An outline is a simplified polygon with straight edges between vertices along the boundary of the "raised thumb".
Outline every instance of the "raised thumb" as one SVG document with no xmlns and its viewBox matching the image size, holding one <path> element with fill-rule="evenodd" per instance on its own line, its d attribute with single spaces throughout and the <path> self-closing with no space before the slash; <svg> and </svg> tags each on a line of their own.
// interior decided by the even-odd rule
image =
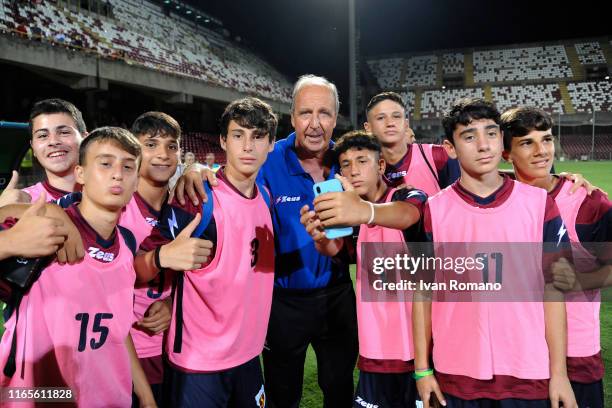
<svg viewBox="0 0 612 408">
<path fill-rule="evenodd" d="M 22 218 L 28 216 L 44 216 L 46 212 L 46 194 L 43 190 L 40 195 L 36 201 L 30 205 L 30 207 L 23 213 Z"/>
<path fill-rule="evenodd" d="M 180 233 L 177 237 L 191 237 L 191 235 L 195 229 L 196 229 L 200 222 L 201 218 L 201 213 L 197 213 L 194 218 Z"/>
<path fill-rule="evenodd" d="M 6 190 L 11 189 L 16 189 L 17 187 L 19 176 L 18 172 L 15 169 L 14 171 L 13 169 L 11 178 L 9 182 L 6 186 L 5 188 Z"/>
</svg>

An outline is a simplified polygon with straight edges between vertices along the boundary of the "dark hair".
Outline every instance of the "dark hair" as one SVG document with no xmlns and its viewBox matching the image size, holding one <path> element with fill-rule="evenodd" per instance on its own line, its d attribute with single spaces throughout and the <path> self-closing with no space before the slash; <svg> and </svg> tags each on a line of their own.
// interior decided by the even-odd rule
<svg viewBox="0 0 612 408">
<path fill-rule="evenodd" d="M 453 133 L 459 124 L 466 126 L 474 120 L 487 119 L 493 120 L 496 124 L 500 124 L 500 114 L 495 105 L 481 98 L 463 98 L 457 100 L 448 111 L 445 112 L 442 119 L 442 125 L 444 129 L 446 139 L 453 143 Z"/>
<path fill-rule="evenodd" d="M 379 103 L 385 100 L 390 100 L 399 104 L 405 111 L 406 106 L 402 98 L 398 93 L 394 92 L 382 92 L 372 97 L 368 104 L 366 108 L 366 117 L 370 111 Z"/>
<path fill-rule="evenodd" d="M 73 120 L 78 131 L 82 134 L 86 132 L 86 126 L 81 113 L 76 107 L 75 105 L 67 101 L 60 99 L 54 98 L 52 99 L 46 99 L 35 103 L 30 113 L 29 122 L 30 134 L 33 130 L 33 122 L 35 118 L 41 115 L 46 114 L 64 113 L 69 115 Z"/>
<path fill-rule="evenodd" d="M 230 121 L 234 121 L 241 126 L 250 129 L 254 128 L 263 134 L 268 134 L 271 143 L 275 138 L 278 121 L 270 106 L 266 103 L 257 98 L 251 97 L 247 97 L 231 102 L 225 109 L 220 120 L 221 137 L 225 139 L 227 135 Z"/>
<path fill-rule="evenodd" d="M 375 152 L 379 155 L 381 154 L 381 145 L 377 138 L 371 134 L 363 130 L 355 130 L 342 135 L 335 145 L 333 149 L 337 159 L 339 159 L 340 155 L 350 149 L 365 150 L 369 150 Z"/>
<path fill-rule="evenodd" d="M 501 115 L 500 124 L 504 137 L 504 149 L 508 151 L 511 149 L 512 138 L 525 136 L 534 130 L 543 131 L 550 130 L 553 126 L 553 121 L 551 117 L 548 113 L 541 109 L 533 107 L 520 107 L 507 110 Z"/>
<path fill-rule="evenodd" d="M 149 135 L 152 137 L 158 136 L 163 137 L 168 136 L 176 140 L 180 140 L 181 134 L 181 128 L 178 122 L 168 114 L 161 112 L 152 111 L 144 113 L 137 118 L 132 125 L 131 130 L 132 134 L 136 136 L 145 135 Z"/>
<path fill-rule="evenodd" d="M 135 136 L 127 130 L 119 127 L 100 127 L 91 132 L 83 141 L 80 146 L 79 153 L 79 164 L 82 166 L 86 164 L 86 156 L 89 146 L 96 142 L 108 142 L 113 143 L 123 150 L 139 159 L 141 154 L 141 149 L 140 144 Z"/>
</svg>

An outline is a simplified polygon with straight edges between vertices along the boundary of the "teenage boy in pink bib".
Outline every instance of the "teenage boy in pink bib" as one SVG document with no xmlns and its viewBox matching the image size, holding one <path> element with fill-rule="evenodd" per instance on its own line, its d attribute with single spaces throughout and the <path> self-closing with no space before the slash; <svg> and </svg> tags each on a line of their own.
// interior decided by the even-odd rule
<svg viewBox="0 0 612 408">
<path fill-rule="evenodd" d="M 66 208 L 67 215 L 78 229 L 88 251 L 84 259 L 75 265 L 66 265 L 51 261 L 27 292 L 8 305 L 10 313 L 0 345 L 0 362 L 3 370 L 0 376 L 0 386 L 5 387 L 69 387 L 77 405 L 91 407 L 130 406 L 133 386 L 143 406 L 155 406 L 152 393 L 137 359 L 129 333 L 133 320 L 133 300 L 135 273 L 133 265 L 136 246 L 134 234 L 117 224 L 122 210 L 136 189 L 140 156 L 140 146 L 134 136 L 124 129 L 107 127 L 95 130 L 79 147 L 79 164 L 75 170 L 75 180 L 84 187 L 80 204 Z M 14 406 L 27 406 L 20 402 Z"/>
<path fill-rule="evenodd" d="M 142 246 L 143 241 L 151 235 L 153 228 L 158 224 L 161 209 L 168 196 L 169 181 L 176 169 L 179 160 L 181 129 L 177 121 L 166 113 L 151 111 L 141 115 L 133 122 L 131 130 L 141 144 L 142 159 L 137 190 L 122 212 L 120 224 L 133 232 L 140 250 L 151 249 Z M 161 271 L 152 281 L 136 283 L 134 295 L 134 324 L 131 330 L 131 334 L 138 357 L 153 391 L 157 403 L 161 406 L 162 398 L 163 366 L 162 355 L 164 334 L 169 325 L 169 318 L 171 311 L 171 302 L 172 270 Z M 189 248 L 177 247 L 172 252 L 177 253 L 186 252 Z"/>
<path fill-rule="evenodd" d="M 542 188 L 555 200 L 567 229 L 574 252 L 581 251 L 575 258 L 588 259 L 590 257 L 579 243 L 604 242 L 612 242 L 612 204 L 603 192 L 596 191 L 589 195 L 583 187 L 573 194 L 568 193 L 574 184 L 568 180 L 550 174 L 555 155 L 555 139 L 552 133 L 553 122 L 549 114 L 540 109 L 532 107 L 518 107 L 504 112 L 501 117 L 501 126 L 504 138 L 504 158 L 513 164 L 517 180 L 533 186 Z M 603 380 L 604 370 L 600 344 L 600 303 L 597 291 L 592 299 L 566 303 L 568 327 L 567 370 L 579 407 L 604 408 Z M 594 278 L 611 275 L 612 269 L 609 264 L 583 275 L 589 278 Z"/>
<path fill-rule="evenodd" d="M 566 371 L 566 325 L 565 306 L 559 293 L 546 293 L 555 301 L 503 302 L 440 302 L 421 301 L 413 303 L 413 323 L 417 388 L 426 408 L 430 406 L 432 394 L 444 405 L 451 407 L 546 407 L 551 406 L 577 407 Z M 433 243 L 475 243 L 482 242 L 533 243 L 554 242 L 556 247 L 569 240 L 557 206 L 544 190 L 517 182 L 499 174 L 498 167 L 504 149 L 500 127 L 500 115 L 495 106 L 482 99 L 466 98 L 457 101 L 442 119 L 446 138 L 444 146 L 450 157 L 459 159 L 461 174 L 459 181 L 430 198 L 424 209 L 425 232 Z M 542 259 L 525 259 L 525 268 L 533 267 L 533 278 L 543 281 Z M 430 365 L 430 355 L 433 359 L 435 375 Z"/>
<path fill-rule="evenodd" d="M 134 122 L 131 129 L 141 145 L 142 152 L 137 190 L 121 212 L 119 224 L 134 234 L 137 248 L 144 251 L 152 249 L 140 246 L 158 223 L 162 204 L 167 200 L 169 180 L 174 173 L 179 160 L 181 131 L 180 125 L 174 118 L 162 112 L 151 111 L 142 114 Z M 163 378 L 162 346 L 165 329 L 169 326 L 171 311 L 171 301 L 170 297 L 172 279 L 171 270 L 166 270 L 148 282 L 138 282 L 135 287 L 134 300 L 134 317 L 135 323 L 130 332 L 141 364 L 154 393 L 157 402 L 161 403 L 161 386 Z M 164 260 L 173 259 L 172 266 L 178 267 L 176 258 L 180 261 L 188 257 L 189 246 L 177 245 L 173 243 L 167 251 Z M 62 206 L 66 206 L 73 202 L 80 201 L 80 193 L 76 192 L 63 197 L 59 201 Z"/>
<path fill-rule="evenodd" d="M 79 146 L 83 138 L 87 136 L 86 127 L 81 113 L 74 104 L 60 99 L 46 99 L 36 103 L 30 113 L 29 124 L 32 138 L 30 142 L 34 156 L 45 170 L 45 180 L 28 187 L 22 190 L 30 195 L 33 203 L 44 190 L 48 201 L 54 201 L 75 190 L 76 184 L 74 169 L 78 163 Z"/>
<path fill-rule="evenodd" d="M 388 185 L 395 187 L 402 185 L 416 186 L 431 196 L 452 183 L 459 177 L 459 169 L 456 159 L 450 159 L 441 145 L 411 143 L 410 135 L 415 136 L 410 128 L 406 112 L 406 107 L 400 95 L 394 92 L 383 92 L 372 97 L 366 108 L 366 114 L 367 120 L 364 124 L 364 128 L 378 139 L 382 147 L 382 155 L 386 162 L 385 179 Z"/>
<path fill-rule="evenodd" d="M 149 240 L 158 244 L 171 243 L 138 257 L 136 269 L 141 280 L 148 281 L 161 270 L 170 266 L 164 258 L 172 242 L 191 241 L 197 246 L 194 250 L 205 249 L 177 274 L 174 295 L 173 316 L 166 344 L 166 350 L 169 366 L 168 374 L 170 407 L 194 407 L 265 406 L 266 399 L 259 357 L 263 349 L 270 312 L 274 275 L 274 244 L 268 192 L 255 182 L 257 173 L 272 149 L 277 121 L 269 105 L 255 98 L 249 97 L 232 102 L 226 108 L 221 118 L 221 145 L 227 154 L 227 166 L 217 172 L 218 186 L 209 191 L 209 202 L 203 206 L 195 206 L 191 202 L 181 205 L 175 202 L 163 208 L 156 232 Z"/>
</svg>

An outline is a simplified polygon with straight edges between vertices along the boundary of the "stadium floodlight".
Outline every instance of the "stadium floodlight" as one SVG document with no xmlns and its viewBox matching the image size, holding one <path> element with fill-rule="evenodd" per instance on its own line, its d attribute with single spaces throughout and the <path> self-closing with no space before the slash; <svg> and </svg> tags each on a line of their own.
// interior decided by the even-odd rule
<svg viewBox="0 0 612 408">
<path fill-rule="evenodd" d="M 179 10 L 181 8 L 180 5 L 176 5 L 176 9 Z"/>
<path fill-rule="evenodd" d="M 205 18 L 205 23 L 209 23 L 210 21 L 211 20 L 207 18 L 206 20 Z"/>
<path fill-rule="evenodd" d="M 196 19 L 200 19 L 203 17 L 201 15 L 197 15 L 196 18 Z"/>
<path fill-rule="evenodd" d="M 605 76 L 604 80 L 605 79 L 606 80 L 610 80 L 610 76 L 609 75 Z"/>
<path fill-rule="evenodd" d="M 170 2 L 170 0 L 164 0 L 164 4 L 169 4 Z"/>
<path fill-rule="evenodd" d="M 192 12 L 192 11 L 188 9 L 186 12 L 186 14 L 191 14 Z"/>
</svg>

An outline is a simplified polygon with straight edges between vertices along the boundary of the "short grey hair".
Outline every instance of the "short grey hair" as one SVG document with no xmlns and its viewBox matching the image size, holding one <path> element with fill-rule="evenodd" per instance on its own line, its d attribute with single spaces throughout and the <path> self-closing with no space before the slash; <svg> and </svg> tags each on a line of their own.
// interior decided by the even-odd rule
<svg viewBox="0 0 612 408">
<path fill-rule="evenodd" d="M 296 97 L 299 91 L 306 86 L 323 86 L 328 87 L 334 98 L 335 102 L 335 113 L 338 114 L 340 105 L 338 93 L 337 88 L 334 84 L 322 76 L 318 76 L 311 74 L 307 74 L 299 77 L 293 88 L 291 106 L 291 112 L 293 112 L 295 107 L 295 103 Z"/>
</svg>

